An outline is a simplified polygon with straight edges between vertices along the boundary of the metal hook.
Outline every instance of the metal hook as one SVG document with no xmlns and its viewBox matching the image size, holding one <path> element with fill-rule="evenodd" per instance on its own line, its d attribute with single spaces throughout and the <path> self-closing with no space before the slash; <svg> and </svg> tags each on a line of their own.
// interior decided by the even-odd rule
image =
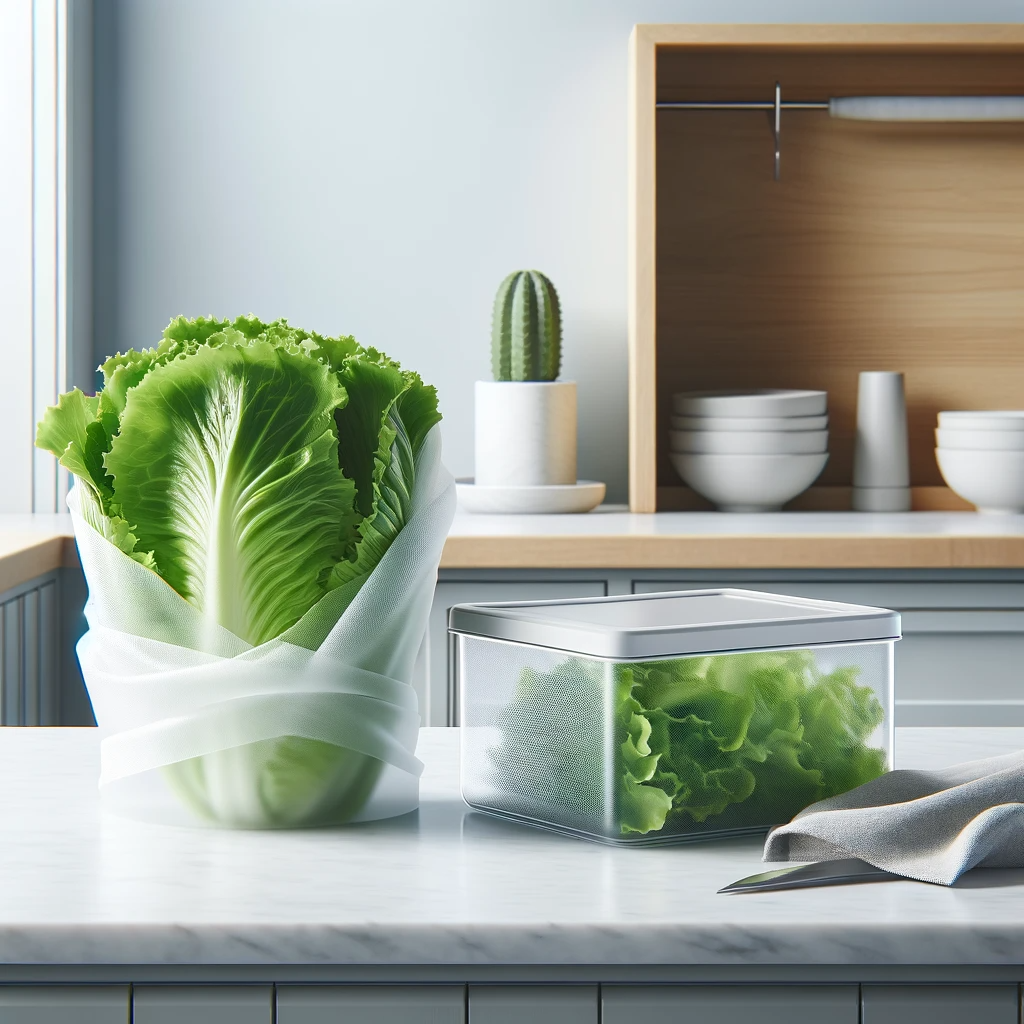
<svg viewBox="0 0 1024 1024">
<path fill-rule="evenodd" d="M 774 181 L 780 181 L 780 160 L 781 156 L 780 147 L 781 107 L 781 90 L 780 83 L 776 81 L 775 88 L 774 113 L 774 139 L 775 145 L 774 168 Z"/>
</svg>

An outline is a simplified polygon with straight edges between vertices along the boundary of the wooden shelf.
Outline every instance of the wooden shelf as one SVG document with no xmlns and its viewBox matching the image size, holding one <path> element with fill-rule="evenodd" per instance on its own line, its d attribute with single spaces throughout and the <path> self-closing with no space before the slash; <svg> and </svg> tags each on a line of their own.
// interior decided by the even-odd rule
<svg viewBox="0 0 1024 1024">
<path fill-rule="evenodd" d="M 870 368 L 905 372 L 911 442 L 911 475 L 920 508 L 955 507 L 935 464 L 933 430 L 939 409 L 1020 407 L 1024 393 L 1024 232 L 1024 124 L 887 124 L 838 121 L 819 111 L 783 113 L 781 181 L 772 180 L 773 141 L 764 111 L 656 112 L 655 101 L 769 98 L 779 80 L 786 100 L 820 100 L 843 95 L 1024 94 L 1024 26 L 637 26 L 632 37 L 630 209 L 630 506 L 636 512 L 689 506 L 666 450 L 671 394 L 681 390 L 730 387 L 808 387 L 829 391 L 831 457 L 817 489 L 803 498 L 803 507 L 831 507 L 851 484 L 857 373 Z"/>
</svg>

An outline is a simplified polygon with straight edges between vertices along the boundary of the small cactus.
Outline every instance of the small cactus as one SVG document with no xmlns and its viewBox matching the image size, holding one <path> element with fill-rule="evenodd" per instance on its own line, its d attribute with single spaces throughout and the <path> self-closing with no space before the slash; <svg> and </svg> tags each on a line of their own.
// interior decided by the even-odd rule
<svg viewBox="0 0 1024 1024">
<path fill-rule="evenodd" d="M 561 319 L 558 295 L 551 281 L 542 273 L 532 270 L 512 272 L 501 284 L 495 298 L 492 331 L 492 368 L 495 381 L 553 381 L 558 377 L 561 363 Z"/>
</svg>

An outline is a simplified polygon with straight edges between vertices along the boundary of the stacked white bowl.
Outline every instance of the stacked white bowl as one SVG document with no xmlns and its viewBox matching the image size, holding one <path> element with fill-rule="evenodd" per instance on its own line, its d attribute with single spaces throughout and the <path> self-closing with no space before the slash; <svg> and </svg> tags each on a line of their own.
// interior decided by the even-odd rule
<svg viewBox="0 0 1024 1024">
<path fill-rule="evenodd" d="M 670 440 L 670 460 L 684 482 L 725 512 L 772 512 L 808 488 L 819 475 L 827 462 L 828 426 L 826 391 L 767 390 L 692 392 L 673 394 Z"/>
<path fill-rule="evenodd" d="M 938 414 L 936 458 L 943 477 L 951 489 L 985 513 L 1024 513 L 1024 410 L 999 411 L 945 411 Z"/>
</svg>

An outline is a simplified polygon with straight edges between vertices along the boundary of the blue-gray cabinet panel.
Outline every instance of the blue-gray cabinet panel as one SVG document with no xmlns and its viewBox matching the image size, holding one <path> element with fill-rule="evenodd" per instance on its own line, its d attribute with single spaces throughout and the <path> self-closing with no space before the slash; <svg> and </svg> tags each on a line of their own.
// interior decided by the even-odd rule
<svg viewBox="0 0 1024 1024">
<path fill-rule="evenodd" d="M 598 986 L 555 986 L 496 986 L 470 985 L 469 990 L 469 1024 L 599 1024 Z"/>
<path fill-rule="evenodd" d="M 164 986 L 135 986 L 133 994 L 133 1024 L 271 1024 L 273 993 L 271 986 L 168 985 Z"/>
<path fill-rule="evenodd" d="M 440 581 L 437 585 L 428 627 L 428 647 L 426 680 L 417 683 L 421 718 L 425 726 L 457 725 L 458 685 L 453 672 L 453 661 L 448 635 L 448 612 L 453 605 L 462 603 L 535 600 L 551 600 L 580 597 L 606 596 L 607 584 L 602 580 L 574 580 L 570 578 L 562 582 L 515 580 L 466 580 Z"/>
<path fill-rule="evenodd" d="M 461 986 L 376 985 L 372 986 L 302 986 L 282 985 L 277 988 L 277 1024 L 465 1024 L 465 988 Z"/>
<path fill-rule="evenodd" d="M 0 1024 L 127 1024 L 130 1019 L 130 1000 L 128 986 L 12 986 L 0 988 Z"/>
<path fill-rule="evenodd" d="M 862 1024 L 1019 1024 L 1019 991 L 1016 985 L 973 986 L 969 985 L 936 986 L 864 985 L 862 989 Z"/>
<path fill-rule="evenodd" d="M 601 1024 L 633 1024 L 647 1020 L 661 1024 L 859 1024 L 858 989 L 856 985 L 831 986 L 693 985 L 689 986 L 601 986 L 602 1007 Z"/>
<path fill-rule="evenodd" d="M 896 724 L 910 726 L 979 726 L 1024 725 L 1024 690 L 1018 666 L 1024 661 L 1024 615 L 1021 583 L 938 582 L 934 584 L 891 582 L 804 582 L 787 580 L 729 581 L 726 585 L 796 596 L 896 608 L 902 614 L 903 638 L 895 650 Z M 635 594 L 723 586 L 714 577 L 704 580 L 634 579 Z"/>
</svg>

